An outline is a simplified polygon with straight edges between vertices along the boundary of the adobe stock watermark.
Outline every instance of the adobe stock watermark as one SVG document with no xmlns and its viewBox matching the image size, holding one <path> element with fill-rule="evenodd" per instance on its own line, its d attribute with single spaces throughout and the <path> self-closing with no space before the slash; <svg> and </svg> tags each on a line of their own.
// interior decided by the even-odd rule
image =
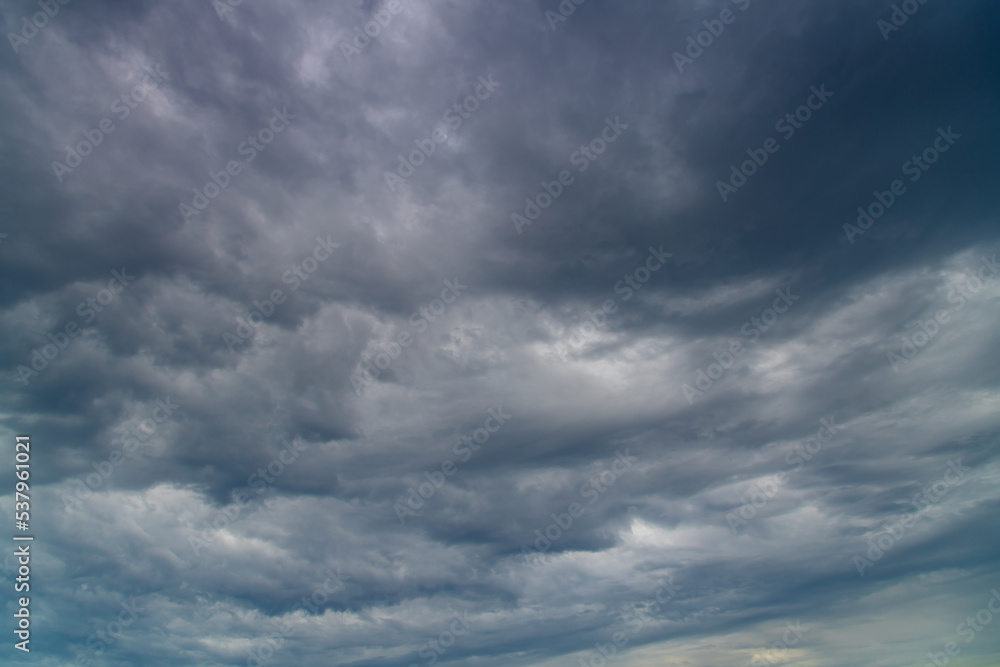
<svg viewBox="0 0 1000 667">
<path fill-rule="evenodd" d="M 248 156 L 243 161 L 231 160 L 219 172 L 209 171 L 210 180 L 200 188 L 193 188 L 194 195 L 190 205 L 183 203 L 179 204 L 179 211 L 186 222 L 206 209 L 211 201 L 218 197 L 230 184 L 235 177 L 241 174 L 246 167 L 275 140 L 276 136 L 289 127 L 291 120 L 298 117 L 288 113 L 286 107 L 281 111 L 272 108 L 272 115 L 267 126 L 250 135 L 237 146 L 237 154 Z"/>
<path fill-rule="evenodd" d="M 995 614 L 1000 614 L 1000 591 L 995 588 L 990 591 L 991 595 L 984 606 L 973 616 L 969 616 L 957 625 L 955 631 L 957 635 L 964 638 L 967 645 L 992 622 Z M 943 648 L 943 652 L 933 653 L 929 652 L 927 655 L 930 661 L 923 667 L 948 667 L 953 659 L 961 653 L 961 649 L 956 641 L 948 641 Z"/>
<path fill-rule="evenodd" d="M 911 323 L 908 327 L 921 329 L 908 336 L 904 335 L 900 337 L 902 342 L 898 353 L 894 350 L 887 352 L 887 359 L 894 372 L 899 372 L 900 367 L 912 360 L 932 341 L 943 327 L 950 323 L 952 314 L 946 309 L 940 309 L 935 314 L 933 319 L 921 320 Z M 976 282 L 961 283 L 946 296 L 948 302 L 956 304 L 955 313 L 961 311 L 966 306 L 966 298 L 970 299 L 986 285 L 986 279 L 991 273 L 993 278 L 1000 274 L 1000 267 L 996 262 L 996 254 L 991 258 L 983 257 L 975 277 Z"/>
<path fill-rule="evenodd" d="M 809 629 L 801 627 L 801 621 L 797 619 L 794 624 L 786 622 L 786 630 L 782 636 L 782 640 L 772 643 L 770 649 L 754 655 L 750 663 L 750 667 L 769 667 L 773 665 L 782 665 L 787 664 L 787 651 L 798 644 Z"/>
<path fill-rule="evenodd" d="M 702 22 L 706 30 L 687 37 L 687 47 L 685 51 L 686 55 L 676 51 L 672 55 L 679 72 L 683 75 L 684 67 L 691 64 L 704 53 L 705 49 L 710 48 L 723 33 L 726 25 L 732 25 L 736 20 L 737 16 L 731 9 L 727 8 L 721 11 L 718 19 L 706 20 Z M 751 0 L 732 0 L 741 12 L 747 10 L 751 4 Z"/>
<path fill-rule="evenodd" d="M 573 525 L 575 521 L 585 514 L 587 507 L 577 502 L 571 502 L 564 513 L 550 515 L 554 521 L 543 530 L 537 528 L 534 532 L 536 536 L 533 549 L 530 545 L 521 545 L 521 555 L 528 559 L 532 556 L 546 553 Z M 626 448 L 624 452 L 616 449 L 616 458 L 607 468 L 583 484 L 578 491 L 581 498 L 588 499 L 587 506 L 593 505 L 638 461 L 638 457 L 632 456 Z"/>
<path fill-rule="evenodd" d="M 423 473 L 427 480 L 419 484 L 416 489 L 410 487 L 404 502 L 398 502 L 392 507 L 402 525 L 406 516 L 418 516 L 417 512 L 423 508 L 426 501 L 433 497 L 439 489 L 443 488 L 448 478 L 456 473 L 458 468 L 454 460 L 446 459 L 441 465 L 439 469 Z M 497 432 L 513 416 L 505 413 L 501 405 L 487 410 L 488 416 L 484 421 L 483 426 L 474 430 L 470 436 L 462 436 L 452 447 L 452 452 L 464 463 L 468 462 L 472 457 L 490 438 L 492 434 Z"/>
<path fill-rule="evenodd" d="M 558 6 L 558 13 L 551 10 L 546 10 L 545 15 L 551 30 L 555 31 L 560 23 L 566 22 L 569 17 L 575 12 L 577 7 L 585 3 L 587 0 L 562 0 Z"/>
<path fill-rule="evenodd" d="M 950 489 L 962 481 L 971 469 L 963 466 L 960 457 L 948 462 L 948 468 L 940 479 L 914 496 L 911 502 L 916 511 L 905 514 L 897 522 L 885 525 L 874 537 L 870 536 L 865 540 L 869 548 L 864 554 L 867 558 L 857 553 L 852 560 L 860 576 L 865 576 L 865 570 L 871 568 L 902 539 L 907 529 L 913 526 L 920 511 L 941 501 Z"/>
<path fill-rule="evenodd" d="M 394 173 L 388 170 L 384 171 L 384 179 L 389 190 L 394 193 L 397 185 L 414 174 L 437 149 L 436 144 L 444 144 L 449 137 L 444 127 L 438 125 L 429 133 L 429 137 L 415 140 L 416 148 L 406 158 L 401 153 L 398 157 L 399 163 Z M 486 77 L 479 76 L 478 83 L 473 92 L 462 101 L 454 104 L 441 117 L 449 130 L 457 131 L 465 121 L 471 118 L 471 114 L 478 110 L 482 102 L 488 100 L 502 83 L 493 80 L 493 75 Z"/>
<path fill-rule="evenodd" d="M 736 361 L 746 350 L 741 340 L 733 339 L 730 343 L 729 350 L 721 353 L 713 352 L 714 362 L 709 364 L 705 370 L 697 368 L 695 386 L 683 384 L 682 391 L 689 404 L 693 405 L 695 397 L 701 397 L 729 370 L 733 368 Z M 759 317 L 753 316 L 743 324 L 740 331 L 743 336 L 749 338 L 751 343 L 756 343 L 763 332 L 767 332 L 777 321 L 780 315 L 786 313 L 801 297 L 792 293 L 790 288 L 779 288 L 775 290 L 777 297 L 773 302 L 771 308 L 764 308 Z"/>
<path fill-rule="evenodd" d="M 37 376 L 68 347 L 70 341 L 80 335 L 82 330 L 76 320 L 69 320 L 61 330 L 46 335 L 51 342 L 31 351 L 30 366 L 19 365 L 16 370 L 19 379 L 26 387 L 29 383 L 29 379 Z M 78 304 L 76 311 L 83 318 L 85 324 L 91 323 L 104 308 L 114 302 L 116 296 L 125 290 L 136 277 L 128 274 L 125 266 L 120 271 L 112 270 L 107 288 L 99 290 L 95 296 L 85 299 Z"/>
<path fill-rule="evenodd" d="M 35 36 L 49 24 L 50 20 L 58 14 L 61 6 L 69 4 L 70 0 L 38 0 L 37 4 L 42 10 L 31 15 L 30 21 L 28 15 L 21 18 L 21 30 L 16 33 L 12 31 L 8 32 L 8 37 L 15 54 Z"/>
<path fill-rule="evenodd" d="M 452 611 L 453 619 L 448 629 L 441 632 L 436 639 L 427 641 L 418 652 L 418 656 L 427 660 L 423 667 L 429 667 L 435 664 L 441 656 L 445 654 L 450 647 L 454 645 L 458 638 L 467 634 L 472 627 L 468 622 L 468 612 L 460 613 Z M 411 663 L 408 667 L 422 667 L 416 663 Z"/>
<path fill-rule="evenodd" d="M 96 128 L 80 131 L 84 138 L 74 146 L 66 145 L 64 163 L 53 161 L 52 166 L 55 176 L 61 184 L 64 180 L 64 176 L 71 173 L 82 164 L 85 158 L 92 154 L 97 146 L 101 145 L 106 137 L 115 131 L 116 127 L 111 117 L 105 117 L 98 122 Z M 161 70 L 157 63 L 154 70 L 148 67 L 145 68 L 146 73 L 141 83 L 114 100 L 109 107 L 111 111 L 119 114 L 119 121 L 124 121 L 134 109 L 164 82 L 169 80 L 169 74 Z"/>
<path fill-rule="evenodd" d="M 623 620 L 630 626 L 624 631 L 617 631 L 612 634 L 609 642 L 595 644 L 595 650 L 591 652 L 589 656 L 579 658 L 580 667 L 603 667 L 643 629 L 652 620 L 648 613 L 656 614 L 669 602 L 677 596 L 677 590 L 684 587 L 673 582 L 673 577 L 668 575 L 665 582 L 656 589 L 651 598 L 640 606 L 638 604 L 633 612 Z"/>
<path fill-rule="evenodd" d="M 218 539 L 220 532 L 228 529 L 243 515 L 243 511 L 251 506 L 249 492 L 252 488 L 259 497 L 289 466 L 297 461 L 302 453 L 308 449 L 306 444 L 297 439 L 290 441 L 283 439 L 281 452 L 264 466 L 248 476 L 246 491 L 233 491 L 231 495 L 232 502 L 217 511 L 210 521 L 202 522 L 202 526 L 197 535 L 189 535 L 188 541 L 196 558 L 200 556 L 200 552 Z M 270 509 L 272 500 L 268 499 L 263 503 Z"/>
<path fill-rule="evenodd" d="M 575 182 L 575 178 L 568 169 L 559 172 L 557 179 L 550 182 L 541 181 L 542 191 L 533 198 L 526 196 L 524 214 L 513 213 L 510 217 L 518 234 L 522 233 L 523 228 L 530 225 L 541 216 L 542 212 L 564 193 L 564 189 Z M 576 167 L 579 173 L 584 173 L 594 161 L 605 152 L 609 145 L 617 140 L 629 125 L 621 122 L 617 115 L 613 121 L 609 118 L 605 118 L 605 126 L 600 133 L 587 144 L 582 145 L 569 156 L 569 162 Z"/>
<path fill-rule="evenodd" d="M 253 300 L 253 307 L 245 316 L 236 318 L 235 334 L 227 332 L 223 333 L 223 340 L 230 352 L 236 352 L 236 347 L 250 340 L 255 334 L 257 328 L 273 315 L 277 307 L 285 302 L 286 296 L 282 289 L 272 289 L 268 299 L 263 301 Z M 332 254 L 333 250 L 342 244 L 331 242 L 331 234 L 324 239 L 318 235 L 313 251 L 299 262 L 295 263 L 282 274 L 282 282 L 290 287 L 290 292 L 294 293 Z"/>
<path fill-rule="evenodd" d="M 798 472 L 822 450 L 823 446 L 834 438 L 838 432 L 847 428 L 834 423 L 834 416 L 820 419 L 821 426 L 818 430 L 816 436 L 796 445 L 785 457 L 785 464 L 797 466 L 787 471 L 777 471 L 768 478 L 754 484 L 753 489 L 742 497 L 743 505 L 728 512 L 725 517 L 733 534 L 738 534 L 738 529 L 746 526 L 769 501 L 776 496 L 781 486 L 788 482 L 790 473 Z"/>
<path fill-rule="evenodd" d="M 865 207 L 857 207 L 858 215 L 856 226 L 846 223 L 842 225 L 848 240 L 853 246 L 855 237 L 863 234 L 894 205 L 898 198 L 907 193 L 907 188 L 902 180 L 898 179 L 892 182 L 887 191 L 873 191 L 875 201 Z M 910 182 L 917 182 L 938 160 L 942 154 L 947 152 L 961 136 L 952 130 L 952 125 L 946 129 L 939 127 L 937 131 L 938 135 L 934 140 L 932 145 L 923 150 L 920 155 L 914 155 L 902 165 L 901 169 L 904 174 L 910 176 Z"/>
<path fill-rule="evenodd" d="M 411 314 L 408 321 L 415 331 L 414 335 L 407 331 L 399 332 L 395 341 L 378 346 L 378 352 L 369 359 L 362 358 L 361 373 L 353 372 L 350 379 L 357 395 L 361 395 L 363 388 L 378 378 L 380 374 L 391 366 L 393 360 L 399 358 L 403 350 L 413 343 L 417 337 L 428 329 L 430 323 L 445 314 L 449 305 L 455 302 L 468 287 L 455 278 L 454 280 L 445 280 L 440 296 Z"/>
<path fill-rule="evenodd" d="M 389 0 L 383 8 L 373 12 L 369 21 L 360 26 L 354 28 L 354 38 L 350 41 L 341 41 L 340 47 L 346 62 L 350 63 L 352 57 L 361 54 L 381 32 L 385 28 L 391 23 L 394 16 L 402 13 L 403 7 L 400 0 Z"/>
<path fill-rule="evenodd" d="M 716 185 L 723 202 L 727 202 L 729 197 L 746 184 L 768 161 L 770 156 L 778 152 L 781 146 L 775 137 L 768 137 L 762 144 L 761 148 L 748 148 L 745 153 L 751 158 L 741 163 L 739 167 L 732 165 L 728 182 L 718 180 Z M 834 93 L 826 90 L 825 83 L 818 88 L 813 85 L 805 102 L 792 113 L 787 113 L 776 121 L 774 127 L 777 132 L 781 132 L 785 141 L 792 139 L 797 130 L 801 129 L 812 117 L 814 112 L 821 110 L 825 104 Z"/>
<path fill-rule="evenodd" d="M 918 12 L 922 5 L 926 4 L 928 0 L 904 0 L 899 5 L 895 4 L 891 6 L 893 10 L 889 17 L 888 21 L 880 18 L 875 25 L 880 31 L 883 37 L 884 41 L 888 41 L 892 33 L 899 31 L 901 27 L 907 23 L 910 17 L 914 15 Z"/>
<path fill-rule="evenodd" d="M 651 246 L 648 248 L 649 254 L 645 261 L 614 284 L 613 289 L 616 294 L 621 294 L 623 302 L 628 302 L 651 278 L 653 274 L 662 268 L 673 254 L 664 252 L 662 244 L 658 249 Z M 620 308 L 613 297 L 605 300 L 597 312 L 586 311 L 587 320 L 577 327 L 575 331 L 568 336 L 567 341 L 572 348 L 579 350 L 602 328 L 608 323 L 610 315 L 616 313 Z M 568 349 L 561 343 L 555 348 L 564 361 L 568 355 Z"/>
<path fill-rule="evenodd" d="M 235 13 L 235 8 L 243 4 L 244 0 L 212 0 L 212 4 L 220 19 L 225 19 L 227 13 L 231 15 Z"/>
<path fill-rule="evenodd" d="M 135 598 L 128 602 L 120 603 L 123 611 L 119 613 L 117 620 L 106 623 L 87 638 L 86 645 L 94 657 L 101 655 L 125 634 L 124 633 L 147 609 L 139 607 Z M 77 652 L 73 663 L 79 667 L 88 667 L 95 664 L 88 654 L 81 652 Z"/>
<path fill-rule="evenodd" d="M 105 460 L 90 463 L 96 472 L 87 474 L 84 479 L 76 478 L 69 481 L 76 486 L 71 495 L 63 494 L 64 511 L 74 510 L 78 508 L 113 475 L 118 466 L 121 466 L 129 455 L 134 455 L 139 446 L 147 442 L 156 432 L 159 426 L 168 420 L 181 406 L 168 396 L 164 399 L 157 399 L 149 417 L 130 427 L 115 443 L 116 447 Z"/>
<path fill-rule="evenodd" d="M 260 667 L 268 662 L 274 656 L 275 652 L 284 646 L 286 640 L 295 635 L 295 629 L 288 621 L 283 619 L 276 631 L 260 635 L 255 641 L 255 646 L 248 650 L 247 667 Z M 318 614 L 327 603 L 332 595 L 343 588 L 345 583 L 350 577 L 341 573 L 339 565 L 335 574 L 328 568 L 322 573 L 327 577 L 321 584 L 317 585 L 309 595 L 302 598 L 291 611 L 292 615 L 301 610 L 306 610 L 311 613 Z"/>
</svg>

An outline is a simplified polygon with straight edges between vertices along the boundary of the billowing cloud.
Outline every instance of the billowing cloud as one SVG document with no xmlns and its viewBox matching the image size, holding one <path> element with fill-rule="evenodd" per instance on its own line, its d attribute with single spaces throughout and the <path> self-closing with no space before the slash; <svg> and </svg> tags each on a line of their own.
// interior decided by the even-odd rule
<svg viewBox="0 0 1000 667">
<path fill-rule="evenodd" d="M 991 607 L 1000 604 L 997 313 L 1000 296 L 996 216 L 997 8 L 987 2 L 790 1 L 779 8 L 754 0 L 609 3 L 593 0 L 278 2 L 215 0 L 120 2 L 0 2 L 9 49 L 0 51 L 0 162 L 5 213 L 0 228 L 0 348 L 4 361 L 3 452 L 13 463 L 15 436 L 31 436 L 31 650 L 40 665 L 593 665 L 875 665 L 988 664 L 1000 656 Z M 18 567 L 12 545 L 0 558 L 11 591 Z M 14 476 L 1 504 L 15 526 Z"/>
</svg>

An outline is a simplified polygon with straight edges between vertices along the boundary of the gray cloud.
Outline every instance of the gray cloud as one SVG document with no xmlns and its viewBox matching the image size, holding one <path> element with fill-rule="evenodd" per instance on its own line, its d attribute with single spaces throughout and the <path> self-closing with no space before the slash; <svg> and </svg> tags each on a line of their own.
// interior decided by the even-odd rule
<svg viewBox="0 0 1000 667">
<path fill-rule="evenodd" d="M 553 665 L 606 660 L 625 666 L 723 664 L 925 664 L 951 640 L 965 658 L 996 662 L 1000 646 L 988 630 L 956 640 L 956 624 L 979 611 L 997 585 L 998 302 L 1000 278 L 986 270 L 1000 246 L 995 224 L 997 47 L 987 28 L 1000 18 L 990 3 L 924 4 L 884 38 L 894 5 L 871 0 L 772 7 L 756 2 L 425 2 L 244 2 L 220 11 L 210 2 L 119 2 L 65 3 L 28 42 L 0 51 L 2 204 L 0 256 L 0 348 L 5 364 L 3 443 L 28 433 L 32 441 L 32 649 L 39 664 L 381 665 Z M 770 139 L 781 145 L 723 202 L 718 186 Z M 844 232 L 898 178 L 907 188 L 861 235 Z M 790 137 L 777 124 L 821 86 L 833 93 Z M 961 137 L 918 177 L 905 167 L 949 127 Z M 0 2 L 6 34 L 40 9 L 36 2 Z M 390 189 L 385 178 L 428 140 L 435 149 Z M 854 560 L 880 538 L 889 546 L 860 576 Z M 932 491 L 957 457 L 969 471 L 942 493 Z M 822 418 L 843 428 L 806 459 Z M 462 107 L 487 77 L 500 84 L 472 110 Z M 635 459 L 628 471 L 602 482 L 620 451 Z M 677 58 L 704 31 L 702 50 L 678 71 Z M 511 416 L 477 443 L 491 409 Z M 280 133 L 269 125 L 275 110 L 291 115 Z M 782 636 L 796 622 L 809 629 L 793 643 Z M 734 530 L 727 516 L 743 507 L 745 523 Z M 450 283 L 464 286 L 451 302 L 442 291 Z M 446 110 L 469 115 L 448 128 Z M 12 485 L 2 505 L 13 522 Z M 125 267 L 127 287 L 108 285 Z M 518 231 L 511 214 L 533 218 Z"/>
</svg>

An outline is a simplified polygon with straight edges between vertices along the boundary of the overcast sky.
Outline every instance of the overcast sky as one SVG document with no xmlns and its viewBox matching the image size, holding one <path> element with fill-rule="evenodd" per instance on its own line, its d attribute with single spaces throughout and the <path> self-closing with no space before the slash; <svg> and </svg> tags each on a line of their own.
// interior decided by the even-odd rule
<svg viewBox="0 0 1000 667">
<path fill-rule="evenodd" d="M 32 437 L 31 655 L 15 650 L 8 620 L 3 662 L 45 665 L 455 667 L 702 667 L 760 665 L 924 667 L 934 658 L 961 667 L 1000 665 L 1000 529 L 1000 283 L 997 184 L 1000 171 L 1000 7 L 987 0 L 784 0 L 388 0 L 41 0 L 3 0 L 0 60 L 0 329 L 2 454 L 13 468 L 15 435 Z M 10 545 L 1 552 L 7 619 L 16 608 Z M 6 473 L 0 504 L 14 534 L 14 475 Z"/>
</svg>

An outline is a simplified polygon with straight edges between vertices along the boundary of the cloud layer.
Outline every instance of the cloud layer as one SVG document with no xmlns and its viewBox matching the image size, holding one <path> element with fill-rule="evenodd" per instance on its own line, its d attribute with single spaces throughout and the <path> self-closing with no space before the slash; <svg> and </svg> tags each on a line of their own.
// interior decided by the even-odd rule
<svg viewBox="0 0 1000 667">
<path fill-rule="evenodd" d="M 121 2 L 56 3 L 31 31 L 41 3 L 0 2 L 9 48 L 0 52 L 2 202 L 0 294 L 4 450 L 12 461 L 14 435 L 31 434 L 33 499 L 32 653 L 38 665 L 539 665 L 924 665 L 950 648 L 952 665 L 996 664 L 1000 646 L 984 613 L 999 582 L 1000 414 L 996 176 L 1000 10 L 989 2 L 790 1 L 777 8 L 755 0 L 428 2 L 207 1 Z M 13 480 L 1 504 L 14 522 Z"/>
</svg>

